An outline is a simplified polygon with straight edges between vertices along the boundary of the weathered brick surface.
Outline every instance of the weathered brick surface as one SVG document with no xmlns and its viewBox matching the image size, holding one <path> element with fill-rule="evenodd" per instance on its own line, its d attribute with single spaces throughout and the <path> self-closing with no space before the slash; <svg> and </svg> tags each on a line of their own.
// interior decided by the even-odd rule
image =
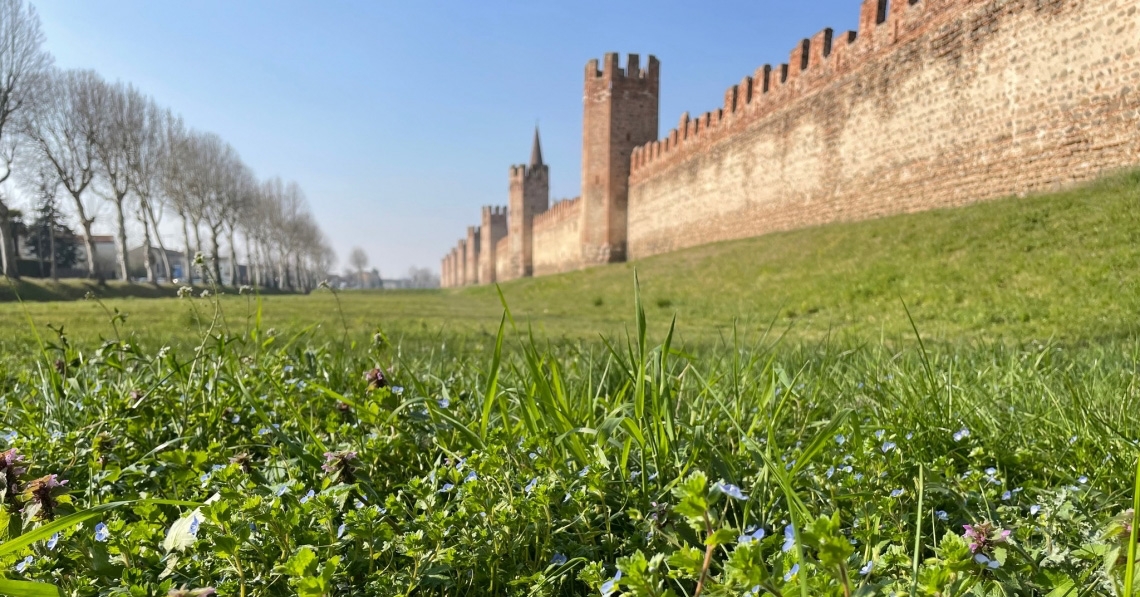
<svg viewBox="0 0 1140 597">
<path fill-rule="evenodd" d="M 467 230 L 466 248 L 465 275 L 464 284 L 469 285 L 474 285 L 479 284 L 479 264 L 478 259 L 480 251 L 480 226 L 469 226 Z"/>
<path fill-rule="evenodd" d="M 495 281 L 503 281 L 511 279 L 509 251 L 509 239 L 505 236 L 495 244 Z"/>
<path fill-rule="evenodd" d="M 544 275 L 577 269 L 580 265 L 580 198 L 575 198 L 558 202 L 551 206 L 549 210 L 535 217 L 533 222 L 534 266 L 534 275 Z"/>
<path fill-rule="evenodd" d="M 684 116 L 677 131 L 634 152 L 629 211 L 629 256 L 637 258 L 693 245 L 840 220 L 864 219 L 1055 188 L 1140 162 L 1140 0 L 930 0 L 893 2 L 888 15 L 879 12 L 885 1 L 865 1 L 859 35 L 824 32 L 795 48 L 788 65 L 759 69 L 755 77 L 728 91 L 724 108 L 693 121 Z"/>
<path fill-rule="evenodd" d="M 533 221 L 535 216 L 546 211 L 549 203 L 549 170 L 547 166 L 539 164 L 530 166 L 512 166 L 510 172 L 508 230 L 508 279 L 532 276 L 533 271 Z"/>
<path fill-rule="evenodd" d="M 484 206 L 481 213 L 480 240 L 480 251 L 478 257 L 480 271 L 479 284 L 490 284 L 497 281 L 497 268 L 496 249 L 498 244 L 507 234 L 507 222 L 506 207 Z"/>
<path fill-rule="evenodd" d="M 656 139 L 658 129 L 659 61 L 650 55 L 645 69 L 641 69 L 638 54 L 629 55 L 626 68 L 621 68 L 618 53 L 607 53 L 601 71 L 596 60 L 592 60 L 586 65 L 584 92 L 581 204 L 580 208 L 581 264 L 586 265 L 626 260 L 628 189 L 631 155 L 634 148 Z"/>
</svg>

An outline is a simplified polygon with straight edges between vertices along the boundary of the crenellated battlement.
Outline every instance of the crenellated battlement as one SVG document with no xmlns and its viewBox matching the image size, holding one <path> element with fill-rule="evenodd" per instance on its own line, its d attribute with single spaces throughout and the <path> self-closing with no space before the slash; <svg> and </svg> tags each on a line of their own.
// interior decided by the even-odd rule
<svg viewBox="0 0 1140 597">
<path fill-rule="evenodd" d="M 549 177 L 549 167 L 545 164 L 534 166 L 522 164 L 518 165 L 511 165 L 509 169 L 509 177 L 512 182 L 520 182 L 526 180 L 531 180 Z"/>
<path fill-rule="evenodd" d="M 719 139 L 734 135 L 756 121 L 788 108 L 858 70 L 878 55 L 892 51 L 900 43 L 942 23 L 968 4 L 971 0 L 862 0 L 859 32 L 849 31 L 836 36 L 831 28 L 826 28 L 803 40 L 790 52 L 788 63 L 760 66 L 752 76 L 726 90 L 722 108 L 691 120 L 684 114 L 678 128 L 670 131 L 664 138 L 636 148 L 631 159 L 631 179 L 637 180 L 688 156 L 705 150 Z"/>
<path fill-rule="evenodd" d="M 536 215 L 534 219 L 534 226 L 535 230 L 544 229 L 561 224 L 569 219 L 579 218 L 579 197 L 574 198 L 561 200 L 553 204 L 546 212 Z"/>
<path fill-rule="evenodd" d="M 481 209 L 481 218 L 484 223 L 483 226 L 485 226 L 492 222 L 501 221 L 505 223 L 507 216 L 507 206 L 483 206 Z"/>
<path fill-rule="evenodd" d="M 618 80 L 656 82 L 659 78 L 660 65 L 658 59 L 652 55 L 648 56 L 646 68 L 640 68 L 640 58 L 638 54 L 629 54 L 627 58 L 627 65 L 624 69 L 620 66 L 620 54 L 611 52 L 604 55 L 601 69 L 597 59 L 590 59 L 586 66 L 586 81 L 595 80 L 606 82 Z"/>
</svg>

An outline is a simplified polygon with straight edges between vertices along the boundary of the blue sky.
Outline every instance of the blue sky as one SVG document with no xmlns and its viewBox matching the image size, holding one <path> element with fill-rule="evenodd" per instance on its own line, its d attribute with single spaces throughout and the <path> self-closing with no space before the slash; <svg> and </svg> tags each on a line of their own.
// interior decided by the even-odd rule
<svg viewBox="0 0 1140 597">
<path fill-rule="evenodd" d="M 35 4 L 43 20 L 48 47 L 62 67 L 94 68 L 107 78 L 128 80 L 183 115 L 191 126 L 218 133 L 233 144 L 258 175 L 298 180 L 306 191 L 312 209 L 343 262 L 352 246 L 362 245 L 385 277 L 397 277 L 414 264 L 438 270 L 440 258 L 478 217 L 480 205 L 506 203 L 508 166 L 526 161 L 535 122 L 541 126 L 545 161 L 551 166 L 553 200 L 579 194 L 582 78 L 585 62 L 608 51 L 656 55 L 661 61 L 661 128 L 665 133 L 685 110 L 695 114 L 720 107 L 724 90 L 762 64 L 785 62 L 796 42 L 828 26 L 839 32 L 858 27 L 859 0 L 681 2 L 664 0 L 619 3 L 602 1 L 559 2 L 490 0 L 397 2 L 257 0 L 41 0 Z"/>
</svg>

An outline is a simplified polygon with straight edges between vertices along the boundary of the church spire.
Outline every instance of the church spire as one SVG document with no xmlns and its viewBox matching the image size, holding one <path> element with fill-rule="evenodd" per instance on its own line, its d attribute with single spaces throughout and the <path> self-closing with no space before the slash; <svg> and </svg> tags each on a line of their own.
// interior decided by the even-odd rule
<svg viewBox="0 0 1140 597">
<path fill-rule="evenodd" d="M 536 124 L 531 156 L 529 164 L 531 168 L 540 167 L 543 165 L 538 128 Z"/>
</svg>

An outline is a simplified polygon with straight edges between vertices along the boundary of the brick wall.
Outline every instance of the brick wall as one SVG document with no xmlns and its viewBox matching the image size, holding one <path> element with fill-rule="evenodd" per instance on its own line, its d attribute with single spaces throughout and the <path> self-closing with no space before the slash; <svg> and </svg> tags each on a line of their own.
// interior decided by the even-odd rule
<svg viewBox="0 0 1140 597">
<path fill-rule="evenodd" d="M 1140 164 L 1140 0 L 896 0 L 884 11 L 885 0 L 864 1 L 858 34 L 824 31 L 796 46 L 787 65 L 764 67 L 726 92 L 723 107 L 693 120 L 686 115 L 666 138 L 633 150 L 629 198 L 628 257 L 636 258 L 705 243 L 840 220 L 850 220 L 964 204 L 980 200 L 1057 188 L 1110 170 Z"/>
<path fill-rule="evenodd" d="M 495 281 L 500 282 L 512 279 L 510 269 L 509 238 L 505 236 L 495 243 Z"/>
<path fill-rule="evenodd" d="M 533 252 L 534 275 L 543 275 L 573 270 L 579 268 L 581 261 L 580 238 L 580 221 L 579 198 L 558 201 L 546 212 L 535 216 L 533 226 Z"/>
</svg>

